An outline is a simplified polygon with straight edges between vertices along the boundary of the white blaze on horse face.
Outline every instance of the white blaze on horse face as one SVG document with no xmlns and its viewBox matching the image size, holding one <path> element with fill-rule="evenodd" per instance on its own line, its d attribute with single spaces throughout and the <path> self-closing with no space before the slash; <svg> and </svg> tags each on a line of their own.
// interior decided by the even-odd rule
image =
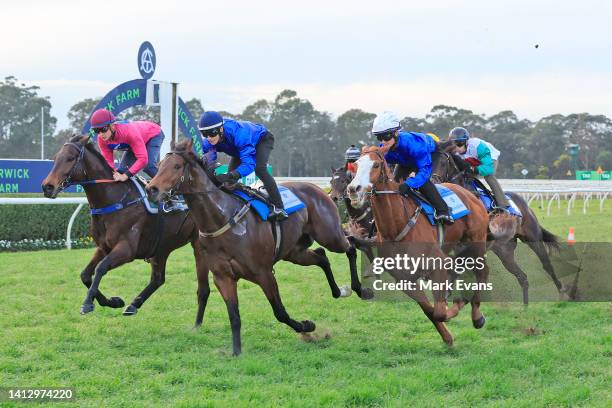
<svg viewBox="0 0 612 408">
<path fill-rule="evenodd" d="M 365 202 L 366 193 L 371 190 L 372 186 L 370 179 L 371 170 L 374 163 L 370 157 L 367 155 L 362 157 L 356 162 L 357 166 L 357 171 L 353 179 L 347 188 L 350 200 L 353 206 L 362 206 Z"/>
</svg>

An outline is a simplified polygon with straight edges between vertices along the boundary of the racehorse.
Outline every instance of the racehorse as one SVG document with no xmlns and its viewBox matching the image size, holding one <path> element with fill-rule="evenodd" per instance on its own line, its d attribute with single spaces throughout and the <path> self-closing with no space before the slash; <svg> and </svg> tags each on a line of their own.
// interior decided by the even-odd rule
<svg viewBox="0 0 612 408">
<path fill-rule="evenodd" d="M 91 209 L 109 208 L 114 205 L 124 206 L 120 210 L 92 216 L 91 230 L 96 247 L 93 257 L 81 273 L 81 280 L 89 290 L 81 309 L 82 315 L 94 311 L 93 298 L 97 300 L 100 306 L 119 308 L 124 306 L 124 301 L 118 297 L 106 298 L 99 289 L 100 280 L 110 270 L 137 259 L 149 259 L 151 266 L 151 277 L 149 283 L 124 311 L 124 315 L 134 315 L 145 301 L 164 283 L 167 258 L 172 251 L 190 242 L 195 254 L 198 283 L 198 309 L 195 326 L 201 325 L 210 290 L 208 279 L 208 271 L 199 242 L 197 229 L 191 216 L 186 213 L 164 214 L 161 219 L 147 212 L 138 191 L 131 181 L 114 183 L 111 168 L 89 140 L 89 136 L 73 136 L 58 152 L 55 157 L 53 168 L 43 182 L 42 187 L 45 197 L 54 198 L 69 185 L 82 184 Z"/>
<path fill-rule="evenodd" d="M 519 194 L 508 192 L 509 196 L 521 211 L 523 217 L 518 217 L 495 212 L 490 215 L 491 219 L 490 224 L 491 232 L 490 236 L 493 240 L 490 248 L 500 259 L 504 267 L 516 277 L 523 291 L 523 304 L 528 304 L 528 277 L 516 262 L 515 255 L 518 239 L 527 244 L 532 251 L 537 255 L 543 267 L 554 283 L 562 299 L 572 298 L 573 290 L 563 285 L 556 275 L 549 256 L 549 251 L 554 249 L 559 250 L 558 238 L 540 225 L 534 212 L 530 209 L 528 204 Z M 455 183 L 469 190 L 471 186 L 464 172 L 460 170 L 456 163 L 453 153 L 455 146 L 452 140 L 439 144 L 440 155 L 438 160 L 434 161 L 431 178 L 434 183 Z"/>
<path fill-rule="evenodd" d="M 362 208 L 353 207 L 346 191 L 351 179 L 344 166 L 337 169 L 332 168 L 332 177 L 330 181 L 331 189 L 329 195 L 331 199 L 335 202 L 342 200 L 346 209 L 348 216 L 348 223 L 347 234 L 356 248 L 362 250 L 371 263 L 374 257 L 370 243 L 374 234 L 374 228 L 373 219 L 369 202 L 365 202 Z M 369 274 L 364 274 L 364 277 L 369 277 Z"/>
<path fill-rule="evenodd" d="M 226 303 L 232 332 L 234 356 L 241 354 L 240 321 L 237 290 L 237 279 L 244 278 L 259 285 L 270 303 L 276 319 L 301 333 L 315 331 L 315 324 L 310 320 L 297 321 L 291 318 L 283 306 L 272 266 L 281 259 L 300 265 L 317 265 L 324 270 L 334 298 L 340 297 L 341 293 L 334 279 L 329 261 L 323 248 L 308 249 L 314 240 L 329 251 L 346 254 L 351 268 L 352 287 L 360 297 L 364 297 L 358 282 L 356 263 L 356 252 L 343 233 L 337 208 L 329 197 L 317 186 L 307 183 L 284 183 L 306 206 L 280 223 L 281 234 L 280 245 L 277 252 L 272 225 L 248 209 L 249 205 L 234 195 L 216 180 L 213 170 L 208 164 L 198 159 L 192 151 L 192 143 L 190 139 L 180 143 L 161 161 L 159 171 L 146 188 L 152 199 L 163 199 L 174 194 L 183 195 L 199 230 L 202 243 L 202 250 L 214 277 L 214 281 Z"/>
<path fill-rule="evenodd" d="M 354 207 L 362 206 L 369 195 L 373 214 L 378 231 L 378 242 L 394 242 L 411 243 L 402 245 L 401 250 L 407 249 L 413 257 L 413 246 L 426 250 L 428 258 L 447 259 L 447 254 L 454 250 L 459 250 L 461 256 L 484 260 L 486 249 L 487 223 L 488 218 L 487 213 L 482 203 L 468 191 L 456 185 L 447 185 L 463 202 L 471 213 L 456 220 L 454 224 L 446 227 L 444 244 L 440 246 L 436 232 L 413 198 L 404 197 L 398 193 L 398 184 L 394 181 L 389 167 L 383 156 L 389 147 L 378 147 L 373 146 L 362 149 L 362 155 L 357 162 L 357 173 L 348 186 L 349 197 Z M 446 295 L 449 280 L 447 271 L 443 267 L 434 264 L 428 271 L 419 271 L 422 277 L 430 277 L 433 282 L 434 307 L 430 304 L 423 290 L 418 286 L 404 292 L 416 301 L 427 316 L 432 322 L 445 343 L 452 346 L 453 338 L 443 322 L 456 316 L 465 303 L 465 299 L 455 300 L 453 307 L 447 310 Z M 476 289 L 471 300 L 473 326 L 478 329 L 484 326 L 485 318 L 480 309 L 480 290 Z M 488 267 L 484 261 L 482 267 L 473 269 L 478 283 L 486 283 L 489 271 Z M 416 278 L 405 270 L 392 269 L 388 271 L 398 282 Z M 391 252 L 397 251 L 395 245 Z"/>
</svg>

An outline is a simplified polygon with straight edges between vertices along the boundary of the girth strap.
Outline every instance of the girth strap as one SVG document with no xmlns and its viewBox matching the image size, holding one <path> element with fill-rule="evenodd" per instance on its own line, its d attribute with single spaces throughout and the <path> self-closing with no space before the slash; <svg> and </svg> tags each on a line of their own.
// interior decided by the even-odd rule
<svg viewBox="0 0 612 408">
<path fill-rule="evenodd" d="M 108 206 L 100 208 L 91 208 L 90 211 L 91 215 L 96 215 L 109 214 L 123 209 L 129 207 L 142 201 L 144 197 L 140 197 L 134 200 L 126 202 L 123 201 L 119 203 L 112 204 Z"/>
<path fill-rule="evenodd" d="M 211 233 L 206 233 L 199 230 L 199 236 L 207 238 L 213 238 L 217 237 L 221 235 L 230 229 L 238 223 L 248 212 L 250 208 L 250 202 L 247 202 L 225 225 L 216 231 Z"/>
<path fill-rule="evenodd" d="M 282 241 L 282 236 L 281 223 L 273 220 L 272 224 L 272 228 L 273 236 L 275 242 L 274 257 L 274 263 L 275 263 L 279 260 L 280 256 L 280 249 Z"/>
<path fill-rule="evenodd" d="M 403 229 L 393 241 L 398 242 L 402 240 L 408 233 L 416 223 L 419 215 L 420 215 L 422 208 L 421 206 L 418 206 L 415 211 L 413 215 L 408 221 L 406 225 Z"/>
</svg>

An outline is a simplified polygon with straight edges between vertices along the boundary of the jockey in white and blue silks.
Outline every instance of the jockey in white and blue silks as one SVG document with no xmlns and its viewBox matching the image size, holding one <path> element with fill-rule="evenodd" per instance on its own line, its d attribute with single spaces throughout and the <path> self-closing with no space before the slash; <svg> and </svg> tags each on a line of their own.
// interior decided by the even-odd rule
<svg viewBox="0 0 612 408">
<path fill-rule="evenodd" d="M 250 174 L 254 171 L 256 175 L 263 183 L 268 193 L 273 206 L 271 218 L 281 221 L 287 217 L 279 191 L 274 178 L 267 172 L 267 165 L 270 154 L 274 146 L 274 136 L 261 124 L 224 118 L 216 111 L 207 111 L 202 114 L 198 126 L 203 138 L 202 148 L 204 153 L 213 152 L 208 156 L 209 160 L 216 161 L 216 152 L 222 152 L 231 156 L 228 173 L 216 176 L 219 181 L 234 183 Z"/>
<path fill-rule="evenodd" d="M 388 111 L 376 116 L 373 125 L 372 132 L 383 145 L 392 147 L 385 155 L 385 160 L 390 164 L 397 164 L 394 176 L 396 181 L 406 178 L 405 182 L 401 183 L 398 191 L 405 196 L 411 189 L 419 190 L 430 202 L 436 211 L 436 219 L 451 225 L 454 221 L 447 205 L 430 179 L 432 171 L 432 155 L 437 149 L 435 141 L 428 135 L 416 132 L 409 132 L 401 130 L 400 121 L 394 113 Z M 408 177 L 411 172 L 415 173 L 413 177 Z"/>
</svg>

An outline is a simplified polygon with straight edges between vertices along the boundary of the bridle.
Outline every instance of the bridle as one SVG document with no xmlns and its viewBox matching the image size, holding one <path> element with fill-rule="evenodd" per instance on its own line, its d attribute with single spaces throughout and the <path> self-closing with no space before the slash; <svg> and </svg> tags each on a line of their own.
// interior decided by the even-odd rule
<svg viewBox="0 0 612 408">
<path fill-rule="evenodd" d="M 71 146 L 77 149 L 79 153 L 75 163 L 66 177 L 62 181 L 58 186 L 58 194 L 70 186 L 74 184 L 82 184 L 80 183 L 73 183 L 71 178 L 75 176 L 77 167 L 82 167 L 83 173 L 86 179 L 87 177 L 87 173 L 85 169 L 82 165 L 82 161 L 84 157 L 85 151 L 85 146 L 72 142 L 67 142 L 62 146 Z"/>
<path fill-rule="evenodd" d="M 450 153 L 442 151 L 438 152 L 444 156 L 447 162 L 446 169 L 446 173 L 444 177 L 437 173 L 433 172 L 431 176 L 432 182 L 437 183 L 449 182 L 450 183 L 455 183 L 455 180 L 464 175 L 464 171 L 460 170 L 457 166 Z M 456 175 L 450 177 L 451 171 L 451 167 L 456 171 L 452 172 Z"/>
</svg>

